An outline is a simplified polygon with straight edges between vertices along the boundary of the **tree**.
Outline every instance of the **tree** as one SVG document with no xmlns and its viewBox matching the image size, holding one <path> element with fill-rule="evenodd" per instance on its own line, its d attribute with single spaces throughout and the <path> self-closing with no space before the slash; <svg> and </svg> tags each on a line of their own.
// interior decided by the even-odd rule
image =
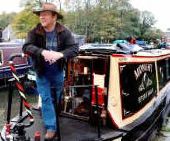
<svg viewBox="0 0 170 141">
<path fill-rule="evenodd" d="M 34 27 L 38 22 L 39 21 L 36 15 L 33 14 L 32 11 L 29 10 L 29 9 L 25 9 L 16 15 L 14 20 L 12 26 L 14 29 L 16 33 L 16 35 L 20 37 L 21 38 L 25 38 L 28 31 Z"/>
<path fill-rule="evenodd" d="M 143 11 L 142 13 L 141 11 L 140 21 L 139 25 L 141 26 L 139 26 L 140 30 L 140 36 L 143 37 L 148 30 L 154 25 L 156 21 L 152 13 L 147 11 Z"/>
<path fill-rule="evenodd" d="M 89 41 L 100 41 L 102 37 L 102 39 L 108 43 L 114 39 L 123 39 L 129 36 L 133 36 L 138 37 L 145 38 L 149 32 L 153 31 L 152 26 L 154 25 L 155 21 L 154 17 L 153 17 L 152 13 L 146 11 L 142 12 L 138 10 L 133 8 L 129 2 L 129 0 L 61 0 L 22 0 L 23 5 L 25 10 L 21 11 L 15 18 L 14 23 L 14 27 L 17 27 L 17 32 L 21 32 L 25 33 L 36 24 L 38 20 L 36 16 L 32 14 L 31 10 L 33 6 L 39 6 L 40 2 L 45 1 L 58 3 L 61 11 L 61 4 L 65 5 L 64 6 L 61 12 L 65 17 L 63 21 L 59 21 L 61 22 L 71 29 L 74 33 L 79 34 L 86 35 Z M 155 32 L 158 34 L 160 32 Z M 24 29 L 23 27 L 24 24 Z"/>
<path fill-rule="evenodd" d="M 4 14 L 3 12 L 0 16 L 0 28 L 3 29 L 9 25 L 11 23 L 12 23 L 13 20 L 16 15 L 16 13 L 12 13 L 8 14 L 4 12 Z"/>
</svg>

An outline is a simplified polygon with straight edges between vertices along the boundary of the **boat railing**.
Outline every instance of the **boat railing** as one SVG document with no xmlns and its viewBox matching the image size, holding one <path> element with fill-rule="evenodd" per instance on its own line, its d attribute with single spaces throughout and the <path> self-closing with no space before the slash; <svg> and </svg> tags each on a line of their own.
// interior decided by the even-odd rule
<svg viewBox="0 0 170 141">
<path fill-rule="evenodd" d="M 10 140 L 11 135 L 14 134 L 16 137 L 17 138 L 24 140 L 26 139 L 24 128 L 30 127 L 34 122 L 34 118 L 33 118 L 30 104 L 28 103 L 25 94 L 25 90 L 23 85 L 22 85 L 24 80 L 24 76 L 17 76 L 17 72 L 14 64 L 13 61 L 16 57 L 21 57 L 21 58 L 25 57 L 25 55 L 20 53 L 16 54 L 12 54 L 9 58 L 9 64 L 13 78 L 9 79 L 9 86 L 8 99 L 7 116 L 6 126 L 5 137 L 6 140 Z M 15 123 L 12 123 L 11 120 L 12 97 L 14 88 L 15 85 L 20 97 L 20 101 L 19 114 L 17 119 L 16 119 Z M 26 110 L 26 114 L 23 114 L 23 104 Z M 24 120 L 28 118 L 29 120 L 29 122 L 28 123 L 24 123 Z"/>
</svg>

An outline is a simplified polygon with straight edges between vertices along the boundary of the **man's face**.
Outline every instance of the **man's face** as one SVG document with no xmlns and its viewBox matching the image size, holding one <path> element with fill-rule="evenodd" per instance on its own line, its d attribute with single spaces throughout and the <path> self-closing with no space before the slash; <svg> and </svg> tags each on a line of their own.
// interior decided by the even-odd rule
<svg viewBox="0 0 170 141">
<path fill-rule="evenodd" d="M 52 12 L 48 11 L 42 11 L 44 12 L 40 12 L 39 18 L 41 23 L 43 27 L 49 27 L 53 25 L 56 21 L 56 15 L 52 15 Z"/>
</svg>

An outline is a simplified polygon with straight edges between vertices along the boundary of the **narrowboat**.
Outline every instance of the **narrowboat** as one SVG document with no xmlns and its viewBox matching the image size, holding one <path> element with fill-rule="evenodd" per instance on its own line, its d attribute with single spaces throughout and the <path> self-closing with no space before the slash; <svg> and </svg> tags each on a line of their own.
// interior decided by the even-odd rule
<svg viewBox="0 0 170 141">
<path fill-rule="evenodd" d="M 10 55 L 14 53 L 22 53 L 22 44 L 19 42 L 0 42 L 0 87 L 4 87 L 5 85 L 5 88 L 8 82 L 8 79 L 12 77 L 9 67 L 8 60 Z M 27 59 L 16 58 L 14 61 L 15 64 L 19 74 L 22 75 L 24 75 L 28 70 L 31 66 L 31 65 Z"/>
<path fill-rule="evenodd" d="M 137 50 L 130 50 L 128 51 L 111 44 L 103 44 L 101 45 L 92 44 L 80 47 L 80 51 L 78 56 L 68 61 L 65 72 L 65 84 L 63 92 L 62 102 L 58 106 L 56 111 L 60 113 L 57 118 L 59 127 L 58 132 L 59 136 L 58 141 L 127 141 L 149 141 L 152 134 L 153 130 L 158 128 L 169 110 L 170 94 L 169 96 L 170 88 L 169 80 L 170 78 L 170 50 L 163 49 Z M 33 125 L 28 127 L 29 128 L 22 129 L 22 134 L 17 135 L 20 133 L 11 127 L 16 127 L 16 124 L 21 123 L 26 119 L 25 112 L 22 119 L 20 115 L 10 122 L 13 126 L 10 127 L 12 139 L 16 140 L 20 138 L 25 141 L 36 140 L 43 141 L 44 139 L 43 135 L 45 131 L 42 123 L 40 111 L 32 110 L 33 116 L 35 121 Z M 6 130 L 4 126 L 1 133 L 1 138 L 6 141 Z"/>
</svg>

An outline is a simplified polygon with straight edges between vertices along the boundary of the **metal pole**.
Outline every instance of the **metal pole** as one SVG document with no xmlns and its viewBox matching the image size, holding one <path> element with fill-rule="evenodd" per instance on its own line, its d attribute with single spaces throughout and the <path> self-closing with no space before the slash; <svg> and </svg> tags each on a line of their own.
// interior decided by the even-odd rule
<svg viewBox="0 0 170 141">
<path fill-rule="evenodd" d="M 10 80 L 9 85 L 8 98 L 8 102 L 7 115 L 7 124 L 9 124 L 10 123 L 11 113 L 12 97 L 13 89 L 12 83 Z"/>
<path fill-rule="evenodd" d="M 22 117 L 23 111 L 23 99 L 20 95 L 20 107 L 19 116 Z M 20 81 L 22 82 L 23 85 L 24 83 L 24 81 Z"/>
<path fill-rule="evenodd" d="M 23 109 L 23 101 L 21 95 L 20 98 L 20 107 L 19 116 L 22 117 Z"/>
<path fill-rule="evenodd" d="M 101 127 L 101 125 L 100 121 L 101 123 L 100 118 L 99 106 L 98 101 L 98 86 L 95 85 L 95 95 L 96 101 L 97 115 L 97 121 L 98 135 L 99 140 L 101 137 L 101 129 L 100 131 Z"/>
</svg>

